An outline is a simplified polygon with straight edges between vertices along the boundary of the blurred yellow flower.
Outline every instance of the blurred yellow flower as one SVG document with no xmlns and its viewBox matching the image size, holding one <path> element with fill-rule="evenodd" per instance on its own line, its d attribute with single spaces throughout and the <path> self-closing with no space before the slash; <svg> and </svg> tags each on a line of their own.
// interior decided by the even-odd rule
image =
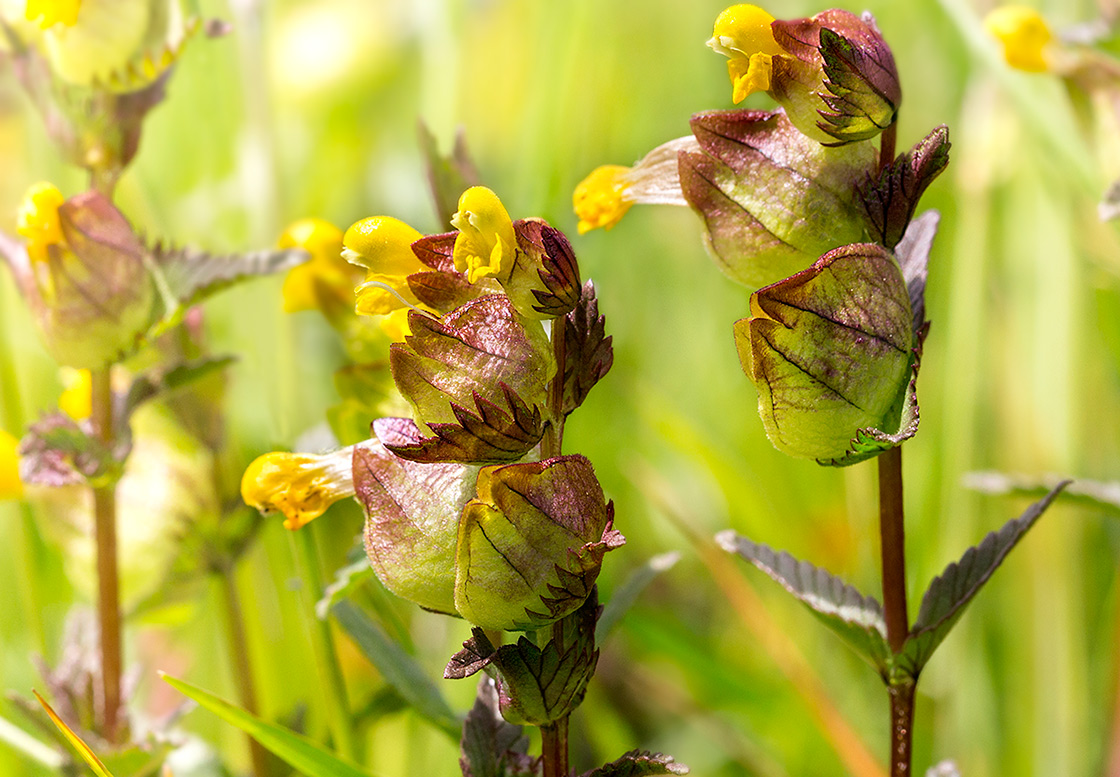
<svg viewBox="0 0 1120 777">
<path fill-rule="evenodd" d="M 50 245 L 65 245 L 65 241 L 61 228 L 58 209 L 66 201 L 59 189 L 49 182 L 38 182 L 29 188 L 17 213 L 17 232 L 28 240 L 26 244 L 29 257 L 32 261 L 45 262 L 48 258 Z"/>
<path fill-rule="evenodd" d="M 27 0 L 25 16 L 28 21 L 37 22 L 41 29 L 46 29 L 56 24 L 62 24 L 69 27 L 76 25 L 81 5 L 81 0 Z"/>
<path fill-rule="evenodd" d="M 320 308 L 322 294 L 346 307 L 353 306 L 355 285 L 359 272 L 342 258 L 343 236 L 339 229 L 325 220 L 316 218 L 304 218 L 291 223 L 281 236 L 277 246 L 282 249 L 302 248 L 310 253 L 311 260 L 290 270 L 285 279 L 282 290 L 285 312 L 295 312 Z"/>
<path fill-rule="evenodd" d="M 19 457 L 17 452 L 19 440 L 4 430 L 0 428 L 0 500 L 7 499 L 20 499 L 23 494 L 23 485 L 19 475 Z"/>
<path fill-rule="evenodd" d="M 88 369 L 75 370 L 71 369 L 64 369 L 64 389 L 58 401 L 59 409 L 74 420 L 82 420 L 90 417 L 92 412 L 92 372 Z"/>
<path fill-rule="evenodd" d="M 579 219 L 578 230 L 580 235 L 597 228 L 609 229 L 618 223 L 633 203 L 622 198 L 629 185 L 626 176 L 631 169 L 620 165 L 603 165 L 592 171 L 575 189 L 573 195 L 573 207 Z"/>
<path fill-rule="evenodd" d="M 284 527 L 290 530 L 297 530 L 321 515 L 334 502 L 354 494 L 351 464 L 353 446 L 325 454 L 290 453 L 274 452 L 262 455 L 252 462 L 246 470 L 241 481 L 241 495 L 246 504 L 264 513 L 279 511 L 285 516 Z"/>
<path fill-rule="evenodd" d="M 367 272 L 365 280 L 356 290 L 356 312 L 361 315 L 382 315 L 419 303 L 407 284 L 407 275 L 429 269 L 422 264 L 411 249 L 411 244 L 422 237 L 421 233 L 403 222 L 391 217 L 376 216 L 363 219 L 348 228 L 343 239 L 342 257 L 353 264 L 366 268 Z"/>
<path fill-rule="evenodd" d="M 992 10 L 984 20 L 986 31 L 1001 43 L 1005 60 L 1011 67 L 1030 72 L 1045 72 L 1050 69 L 1049 49 L 1054 37 L 1043 16 L 1036 10 L 1023 6 L 1005 6 Z"/>
<path fill-rule="evenodd" d="M 476 186 L 468 189 L 460 196 L 457 212 L 451 217 L 451 223 L 459 232 L 453 250 L 453 259 L 456 270 L 466 273 L 469 283 L 476 283 L 483 277 L 493 276 L 501 282 L 507 280 L 515 262 L 516 238 L 510 216 L 495 193 L 486 187 Z"/>
<path fill-rule="evenodd" d="M 652 150 L 632 167 L 616 165 L 603 165 L 594 170 L 578 184 L 573 193 L 573 208 L 579 219 L 578 229 L 580 234 L 599 228 L 609 229 L 616 225 L 634 203 L 655 204 L 687 205 L 679 183 L 678 154 L 682 151 L 699 151 L 699 143 L 692 134 L 666 142 Z"/>
<path fill-rule="evenodd" d="M 770 25 L 776 20 L 768 12 L 752 4 L 738 4 L 725 9 L 715 20 L 713 36 L 707 43 L 713 50 L 729 58 L 728 65 L 729 77 L 733 87 L 733 102 L 737 104 L 753 93 L 771 89 L 772 56 L 787 53 L 777 44 Z"/>
<path fill-rule="evenodd" d="M 406 337 L 412 334 L 408 320 L 408 316 L 410 309 L 406 307 L 402 307 L 382 317 L 379 323 L 381 329 L 390 340 L 394 342 L 403 342 Z"/>
</svg>

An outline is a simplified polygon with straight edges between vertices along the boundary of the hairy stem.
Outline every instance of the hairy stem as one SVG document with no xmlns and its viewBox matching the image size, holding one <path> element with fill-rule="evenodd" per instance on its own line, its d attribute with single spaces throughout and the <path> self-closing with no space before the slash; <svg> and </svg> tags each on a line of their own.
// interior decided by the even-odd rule
<svg viewBox="0 0 1120 777">
<path fill-rule="evenodd" d="M 328 723 L 336 750 L 349 760 L 357 760 L 357 753 L 346 688 L 344 679 L 328 621 L 319 618 L 315 611 L 315 600 L 324 590 L 314 538 L 308 527 L 292 532 L 295 549 L 296 561 L 303 579 L 306 597 L 304 607 L 312 644 L 313 658 L 319 676 Z"/>
<path fill-rule="evenodd" d="M 222 590 L 229 655 L 233 663 L 233 671 L 238 688 L 239 699 L 243 708 L 254 715 L 259 715 L 258 705 L 251 667 L 248 657 L 243 611 L 232 564 L 228 568 L 218 571 L 216 575 Z M 252 736 L 246 735 L 250 753 L 253 777 L 268 777 L 268 753 Z"/>
<path fill-rule="evenodd" d="M 908 682 L 889 686 L 891 724 L 890 777 L 908 777 L 911 773 L 911 752 L 915 687 L 915 683 Z"/>
<path fill-rule="evenodd" d="M 99 634 L 101 653 L 102 704 L 102 734 L 110 743 L 118 740 L 122 662 L 121 623 L 117 550 L 116 504 L 115 483 L 93 488 L 98 587 Z M 92 371 L 91 418 L 95 434 L 111 449 L 114 437 L 113 418 L 113 401 L 109 366 Z"/>
<path fill-rule="evenodd" d="M 894 653 L 901 652 L 909 630 L 906 590 L 902 467 L 901 447 L 895 447 L 878 456 L 883 603 L 888 641 Z M 891 726 L 890 773 L 892 777 L 906 777 L 910 776 L 914 693 L 914 682 L 889 685 Z"/>
</svg>

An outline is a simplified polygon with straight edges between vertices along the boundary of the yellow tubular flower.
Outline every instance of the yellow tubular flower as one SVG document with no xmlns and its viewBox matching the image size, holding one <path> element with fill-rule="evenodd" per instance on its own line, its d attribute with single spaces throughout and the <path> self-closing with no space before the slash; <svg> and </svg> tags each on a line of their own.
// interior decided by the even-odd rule
<svg viewBox="0 0 1120 777">
<path fill-rule="evenodd" d="M 49 258 L 48 248 L 52 245 L 65 245 L 65 240 L 61 230 L 58 208 L 66 201 L 59 189 L 49 182 L 39 182 L 29 188 L 17 213 L 17 232 L 27 239 L 27 249 L 29 257 L 32 261 L 43 262 Z"/>
<path fill-rule="evenodd" d="M 19 440 L 4 430 L 0 429 L 0 500 L 7 499 L 20 499 L 23 494 L 23 485 L 19 475 L 19 459 L 17 451 Z"/>
<path fill-rule="evenodd" d="M 579 219 L 578 230 L 580 235 L 597 228 L 609 229 L 619 222 L 633 203 L 624 199 L 629 183 L 626 177 L 631 168 L 618 165 L 603 165 L 592 171 L 575 189 L 573 195 L 573 207 Z"/>
<path fill-rule="evenodd" d="M 25 17 L 28 21 L 37 22 L 41 29 L 47 29 L 58 23 L 71 28 L 77 23 L 77 19 L 81 6 L 81 0 L 27 0 L 25 12 Z"/>
<path fill-rule="evenodd" d="M 468 280 L 472 284 L 484 277 L 493 276 L 501 282 L 506 280 L 513 267 L 515 259 L 516 241 L 511 218 L 496 194 L 486 187 L 476 186 L 468 189 L 461 195 L 457 211 L 451 219 L 451 225 L 460 231 L 453 248 L 453 259 L 456 269 L 467 274 Z"/>
<path fill-rule="evenodd" d="M 411 250 L 411 244 L 422 237 L 421 232 L 392 217 L 376 216 L 364 219 L 350 226 L 343 238 L 343 258 L 353 264 L 366 268 L 367 272 L 364 283 L 356 289 L 356 312 L 361 315 L 384 315 L 418 302 L 407 285 L 407 276 L 427 269 Z"/>
<path fill-rule="evenodd" d="M 381 318 L 379 324 L 381 329 L 390 340 L 394 342 L 403 342 L 406 337 L 412 334 L 408 320 L 408 314 L 411 309 L 402 307 L 388 314 Z"/>
<path fill-rule="evenodd" d="M 1054 36 L 1042 15 L 1034 9 L 1022 6 L 1006 6 L 992 10 L 984 20 L 985 29 L 1002 44 L 1005 61 L 1012 67 L 1029 72 L 1045 72 L 1050 69 L 1047 52 Z"/>
<path fill-rule="evenodd" d="M 290 270 L 283 283 L 284 312 L 294 312 L 318 308 L 320 301 L 317 292 L 327 292 L 347 307 L 353 303 L 354 270 L 341 257 L 343 245 L 343 235 L 339 229 L 325 220 L 314 218 L 304 218 L 291 223 L 281 236 L 277 246 L 282 249 L 302 248 L 311 254 L 311 260 Z"/>
<path fill-rule="evenodd" d="M 332 503 L 355 494 L 351 468 L 352 446 L 322 455 L 275 452 L 262 455 L 253 461 L 246 470 L 241 481 L 241 494 L 244 502 L 263 513 L 280 512 L 285 516 L 284 527 L 290 530 L 299 529 L 322 514 Z"/>
<path fill-rule="evenodd" d="M 90 417 L 92 410 L 92 384 L 91 371 L 87 369 L 80 370 L 67 370 L 68 375 L 64 377 L 65 388 L 60 396 L 58 404 L 60 409 L 73 420 L 82 420 Z"/>
<path fill-rule="evenodd" d="M 729 58 L 728 65 L 729 77 L 733 87 L 733 101 L 737 104 L 754 92 L 769 90 L 772 70 L 772 56 L 785 53 L 774 38 L 771 27 L 774 17 L 759 7 L 749 4 L 738 4 L 725 9 L 715 21 L 713 36 L 706 44 L 713 50 Z"/>
</svg>

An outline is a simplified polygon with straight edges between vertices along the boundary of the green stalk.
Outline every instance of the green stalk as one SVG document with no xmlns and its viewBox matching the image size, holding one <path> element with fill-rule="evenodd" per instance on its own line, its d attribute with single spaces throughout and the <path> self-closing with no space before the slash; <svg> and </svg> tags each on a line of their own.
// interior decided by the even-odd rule
<svg viewBox="0 0 1120 777">
<path fill-rule="evenodd" d="M 888 641 L 894 653 L 899 653 L 904 645 L 909 629 L 906 592 L 902 464 L 901 447 L 894 447 L 878 457 L 883 602 Z M 911 750 L 915 683 L 906 683 L 889 685 L 891 726 L 890 771 L 891 777 L 908 777 L 911 773 Z"/>
<path fill-rule="evenodd" d="M 568 777 L 569 773 L 568 758 L 568 715 L 540 728 L 542 739 L 542 755 L 543 777 Z"/>
<path fill-rule="evenodd" d="M 229 655 L 233 663 L 233 671 L 238 688 L 240 704 L 243 708 L 254 715 L 259 715 L 258 702 L 251 668 L 246 648 L 247 644 L 243 612 L 234 572 L 234 566 L 232 562 L 227 568 L 217 571 L 215 575 L 219 582 L 222 591 Z M 250 753 L 253 777 L 268 777 L 268 753 L 256 739 L 247 734 L 246 737 Z"/>
<path fill-rule="evenodd" d="M 291 533 L 297 565 L 303 580 L 305 592 L 304 613 L 308 626 L 315 666 L 319 676 L 328 723 L 335 749 L 344 757 L 352 761 L 357 761 L 357 752 L 345 683 L 328 621 L 319 619 L 315 611 L 315 597 L 324 590 L 316 546 L 308 526 Z"/>
<path fill-rule="evenodd" d="M 93 488 L 98 588 L 99 635 L 101 652 L 102 703 L 101 733 L 110 742 L 118 742 L 121 699 L 120 694 L 122 665 L 121 622 L 119 595 L 115 484 L 109 484 Z M 94 432 L 108 448 L 112 448 L 114 435 L 113 422 L 113 399 L 110 375 L 110 367 L 106 366 L 92 371 L 92 421 Z"/>
</svg>

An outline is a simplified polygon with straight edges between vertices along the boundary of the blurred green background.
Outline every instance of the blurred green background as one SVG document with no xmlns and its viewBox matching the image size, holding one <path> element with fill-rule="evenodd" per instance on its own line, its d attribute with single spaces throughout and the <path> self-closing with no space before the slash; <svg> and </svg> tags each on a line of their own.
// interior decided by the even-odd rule
<svg viewBox="0 0 1120 777">
<path fill-rule="evenodd" d="M 416 130 L 422 118 L 446 148 L 462 126 L 482 177 L 515 217 L 542 216 L 571 235 L 585 277 L 594 279 L 615 349 L 615 367 L 568 423 L 565 449 L 591 458 L 629 543 L 603 567 L 602 599 L 652 555 L 678 549 L 682 560 L 651 587 L 607 642 L 588 699 L 573 718 L 573 766 L 581 772 L 636 746 L 671 753 L 698 775 L 818 776 L 852 774 L 861 747 L 886 764 L 887 701 L 876 674 L 774 584 L 711 546 L 710 536 L 727 526 L 827 568 L 878 597 L 875 465 L 836 470 L 786 458 L 768 444 L 732 343 L 731 324 L 748 313 L 748 291 L 727 281 L 704 253 L 693 213 L 669 207 L 635 208 L 613 231 L 577 236 L 570 201 L 574 185 L 599 163 L 630 163 L 666 139 L 686 134 L 691 112 L 731 106 L 725 61 L 703 46 L 724 3 L 713 0 L 340 0 L 201 4 L 234 27 L 227 38 L 192 40 L 171 81 L 168 99 L 148 120 L 138 159 L 120 183 L 119 205 L 145 234 L 223 252 L 270 246 L 288 221 L 313 214 L 344 227 L 369 214 L 395 215 L 425 232 L 444 231 L 433 215 Z M 1115 226 L 1098 222 L 1095 202 L 1120 169 L 1116 122 L 1103 120 L 1092 143 L 1077 127 L 1069 98 L 1055 77 L 1008 72 L 979 26 L 984 2 L 866 2 L 895 53 L 904 88 L 898 145 L 908 147 L 940 122 L 950 125 L 953 162 L 922 203 L 943 212 L 928 285 L 929 335 L 919 381 L 922 430 L 904 449 L 911 614 L 929 578 L 1027 504 L 966 491 L 961 475 L 977 469 L 1108 479 L 1120 478 L 1120 240 Z M 1116 708 L 1120 635 L 1120 521 L 1097 511 L 1058 504 L 1012 555 L 926 669 L 917 700 L 915 772 L 952 757 L 966 777 L 1105 775 Z M 279 277 L 235 287 L 206 305 L 205 324 L 213 351 L 237 354 L 225 407 L 230 482 L 254 455 L 295 443 L 336 399 L 330 376 L 345 358 L 334 334 L 316 313 L 282 314 Z M 0 686 L 23 696 L 41 686 L 32 656 L 57 662 L 67 612 L 91 601 L 89 558 L 58 538 L 51 509 L 36 502 L 31 516 L 0 502 Z M 249 627 L 247 645 L 265 718 L 288 721 L 304 708 L 303 729 L 322 742 L 326 737 L 287 531 L 270 520 L 236 572 Z M 136 711 L 159 718 L 182 700 L 155 675 L 160 669 L 230 697 L 236 694 L 218 613 L 221 588 L 213 578 L 128 619 L 126 661 L 137 681 Z M 5 64 L 0 65 L 0 228 L 13 232 L 16 208 L 28 184 L 46 178 L 75 194 L 85 182 L 59 159 Z M 62 383 L 6 273 L 0 273 L 0 323 L 16 369 L 6 389 L 19 400 L 0 425 L 15 434 L 57 402 Z M 379 718 L 363 732 L 373 775 L 457 775 L 457 743 L 405 710 Z M 175 534 L 156 530 L 164 514 L 138 515 L 120 531 L 138 535 L 123 557 L 126 603 L 179 550 Z M 468 633 L 467 624 L 397 604 L 424 666 L 434 679 Z M 362 523 L 355 505 L 340 505 L 311 525 L 327 568 L 342 566 Z M 179 725 L 216 749 L 235 772 L 248 769 L 244 739 L 205 711 L 193 711 Z M 378 690 L 377 674 L 342 636 L 343 669 L 356 706 Z M 1090 0 L 1051 0 L 1039 6 L 1057 28 L 1094 19 L 1100 11 Z M 47 774 L 0 743 L 0 775 Z M 439 681 L 458 711 L 470 706 L 474 681 Z M 781 18 L 809 15 L 823 8 L 798 0 L 768 9 Z M 10 702 L 0 699 L 0 717 L 24 722 Z"/>
</svg>

